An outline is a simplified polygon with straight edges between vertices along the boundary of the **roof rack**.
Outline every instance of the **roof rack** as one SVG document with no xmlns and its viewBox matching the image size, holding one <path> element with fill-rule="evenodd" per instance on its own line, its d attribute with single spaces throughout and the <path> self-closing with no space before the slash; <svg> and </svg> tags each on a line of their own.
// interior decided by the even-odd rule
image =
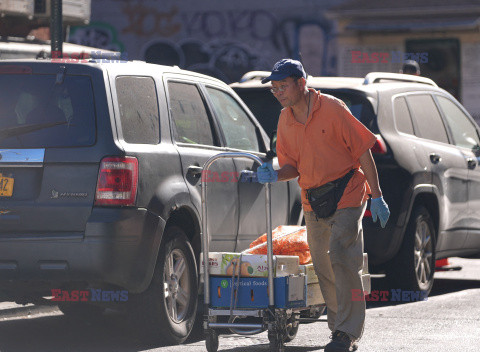
<svg viewBox="0 0 480 352">
<path fill-rule="evenodd" d="M 438 87 L 436 83 L 432 80 L 428 78 L 424 77 L 417 76 L 405 74 L 392 73 L 380 72 L 372 72 L 365 75 L 364 85 L 372 84 L 374 83 L 378 83 L 382 80 L 409 82 L 420 83 L 430 85 L 436 87 Z"/>
<path fill-rule="evenodd" d="M 272 72 L 266 71 L 251 71 L 244 74 L 239 81 L 240 82 L 244 82 L 252 80 L 261 79 L 268 77 L 271 73 Z"/>
</svg>

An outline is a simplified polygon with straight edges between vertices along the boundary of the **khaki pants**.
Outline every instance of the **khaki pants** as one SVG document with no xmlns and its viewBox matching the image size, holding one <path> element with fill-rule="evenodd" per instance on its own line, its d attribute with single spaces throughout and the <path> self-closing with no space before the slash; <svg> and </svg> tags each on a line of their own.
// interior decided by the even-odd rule
<svg viewBox="0 0 480 352">
<path fill-rule="evenodd" d="M 362 220 L 366 207 L 366 203 L 357 208 L 338 209 L 332 217 L 317 220 L 314 212 L 305 212 L 305 217 L 308 239 L 314 267 L 319 280 L 321 291 L 327 306 L 327 314 L 328 326 L 331 331 L 339 330 L 348 334 L 351 339 L 358 340 L 362 335 L 364 326 L 366 305 L 364 300 L 352 300 L 352 290 L 363 290 L 361 275 L 363 264 L 363 237 Z"/>
</svg>

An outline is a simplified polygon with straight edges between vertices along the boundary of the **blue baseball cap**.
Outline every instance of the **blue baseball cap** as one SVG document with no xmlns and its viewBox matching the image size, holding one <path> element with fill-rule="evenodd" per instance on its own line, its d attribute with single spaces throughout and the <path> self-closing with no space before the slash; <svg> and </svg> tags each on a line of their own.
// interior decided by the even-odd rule
<svg viewBox="0 0 480 352">
<path fill-rule="evenodd" d="M 300 61 L 295 60 L 291 59 L 282 59 L 275 64 L 272 71 L 271 75 L 261 80 L 261 83 L 264 84 L 270 81 L 279 81 L 291 76 L 297 77 L 301 77 L 306 78 L 306 74 L 302 65 Z"/>
</svg>

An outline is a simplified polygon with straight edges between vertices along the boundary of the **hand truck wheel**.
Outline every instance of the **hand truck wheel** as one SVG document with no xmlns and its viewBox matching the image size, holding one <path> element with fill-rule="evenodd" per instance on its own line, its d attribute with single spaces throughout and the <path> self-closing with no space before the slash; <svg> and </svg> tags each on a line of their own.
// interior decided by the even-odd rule
<svg viewBox="0 0 480 352">
<path fill-rule="evenodd" d="M 287 343 L 292 341 L 296 336 L 298 332 L 299 327 L 299 323 L 297 321 L 296 325 L 295 323 L 291 323 L 294 325 L 291 327 L 287 328 L 287 331 L 285 337 L 285 342 Z"/>
<path fill-rule="evenodd" d="M 206 331 L 206 348 L 208 352 L 216 352 L 218 351 L 219 343 L 219 339 L 218 334 L 215 330 L 211 329 Z"/>
<path fill-rule="evenodd" d="M 280 334 L 273 332 L 268 331 L 269 347 L 269 351 L 272 352 L 283 352 L 285 351 L 285 347 L 283 343 L 283 338 Z"/>
</svg>

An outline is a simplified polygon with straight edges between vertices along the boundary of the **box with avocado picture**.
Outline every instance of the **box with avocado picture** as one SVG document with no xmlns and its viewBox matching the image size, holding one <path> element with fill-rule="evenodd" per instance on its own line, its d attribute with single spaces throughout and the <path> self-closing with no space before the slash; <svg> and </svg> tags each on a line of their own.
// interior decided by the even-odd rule
<svg viewBox="0 0 480 352">
<path fill-rule="evenodd" d="M 209 252 L 209 271 L 210 275 L 219 276 L 232 276 L 235 267 L 235 274 L 238 275 L 239 271 L 241 277 L 268 277 L 268 268 L 267 255 L 245 254 L 226 252 Z M 274 255 L 274 273 L 275 277 L 280 277 L 299 274 L 299 256 Z M 203 261 L 202 259 L 201 274 L 203 271 Z"/>
</svg>

